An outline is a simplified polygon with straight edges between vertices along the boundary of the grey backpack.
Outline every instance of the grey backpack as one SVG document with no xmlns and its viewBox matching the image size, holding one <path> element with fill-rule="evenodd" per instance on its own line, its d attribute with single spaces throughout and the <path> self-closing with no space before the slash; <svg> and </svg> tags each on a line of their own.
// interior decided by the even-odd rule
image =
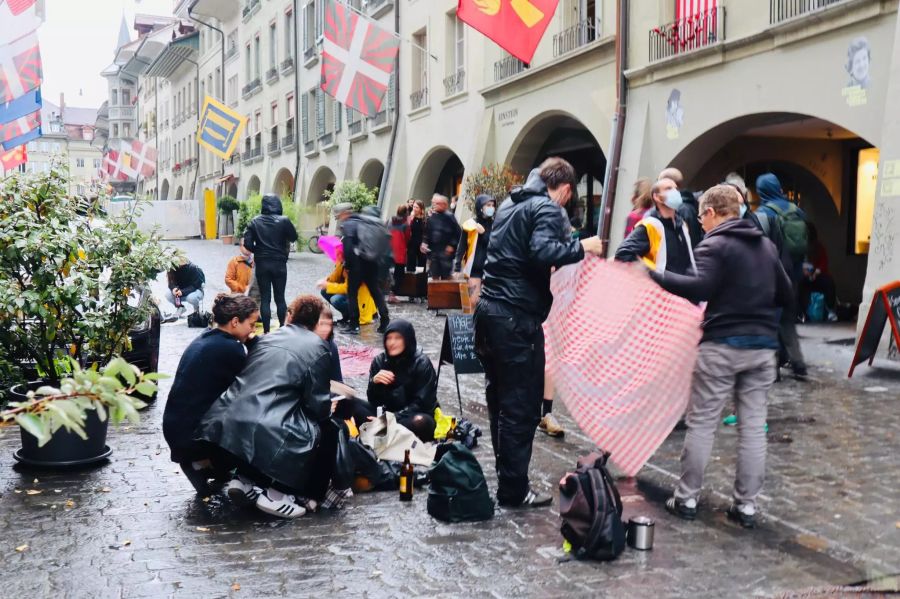
<svg viewBox="0 0 900 599">
<path fill-rule="evenodd" d="M 379 218 L 364 213 L 359 216 L 357 223 L 357 235 L 358 243 L 356 247 L 356 252 L 359 257 L 368 261 L 377 262 L 390 252 L 391 235 L 387 227 Z"/>
</svg>

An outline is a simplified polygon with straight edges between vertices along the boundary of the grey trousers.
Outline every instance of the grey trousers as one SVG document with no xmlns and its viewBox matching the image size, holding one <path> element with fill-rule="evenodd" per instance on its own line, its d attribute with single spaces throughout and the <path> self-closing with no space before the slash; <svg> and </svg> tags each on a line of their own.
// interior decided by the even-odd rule
<svg viewBox="0 0 900 599">
<path fill-rule="evenodd" d="M 715 434 L 723 409 L 733 395 L 737 410 L 739 439 L 737 468 L 733 495 L 736 503 L 755 507 L 756 498 L 762 488 L 765 476 L 766 444 L 767 393 L 775 379 L 775 350 L 757 349 L 737 349 L 721 343 L 705 342 L 699 346 L 698 358 L 693 375 L 690 403 L 686 417 L 687 431 L 681 458 L 682 473 L 674 495 L 680 499 L 699 498 L 705 470 L 710 458 Z"/>
</svg>

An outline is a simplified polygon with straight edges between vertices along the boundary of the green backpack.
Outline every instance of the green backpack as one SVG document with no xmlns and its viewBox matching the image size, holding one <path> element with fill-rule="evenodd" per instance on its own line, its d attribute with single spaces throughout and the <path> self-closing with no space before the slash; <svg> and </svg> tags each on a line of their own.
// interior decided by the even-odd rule
<svg viewBox="0 0 900 599">
<path fill-rule="evenodd" d="M 467 522 L 488 520 L 494 515 L 494 503 L 490 496 L 484 474 L 474 454 L 461 443 L 456 442 L 439 448 L 439 456 L 429 470 L 430 486 L 427 502 L 427 510 L 430 515 L 439 520 L 447 522 Z"/>
<path fill-rule="evenodd" d="M 788 252 L 796 264 L 803 260 L 807 252 L 808 239 L 807 224 L 798 208 L 792 203 L 786 211 L 780 208 L 771 201 L 763 205 L 776 213 L 777 222 L 781 228 L 783 239 L 783 246 Z"/>
</svg>

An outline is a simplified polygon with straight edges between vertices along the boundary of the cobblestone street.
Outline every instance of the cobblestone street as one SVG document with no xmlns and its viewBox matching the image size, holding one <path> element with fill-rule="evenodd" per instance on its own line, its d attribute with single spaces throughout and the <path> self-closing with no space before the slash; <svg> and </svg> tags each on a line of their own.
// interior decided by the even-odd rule
<svg viewBox="0 0 900 599">
<path fill-rule="evenodd" d="M 854 335 L 851 329 L 802 329 L 812 376 L 810 382 L 777 382 L 770 399 L 768 475 L 762 502 L 764 517 L 758 529 L 747 532 L 725 519 L 735 460 L 737 429 L 720 428 L 698 521 L 685 522 L 668 515 L 662 507 L 675 479 L 684 432 L 674 432 L 636 478 L 619 480 L 626 516 L 645 515 L 656 519 L 656 543 L 651 552 L 629 550 L 613 563 L 563 561 L 555 483 L 591 446 L 557 402 L 555 410 L 568 433 L 562 441 L 538 435 L 532 467 L 534 483 L 555 494 L 553 508 L 527 511 L 499 510 L 491 522 L 447 526 L 426 515 L 424 490 L 409 504 L 401 504 L 394 493 L 357 494 L 343 511 L 316 513 L 291 522 L 269 518 L 255 510 L 237 510 L 222 495 L 200 500 L 169 456 L 160 427 L 170 379 L 163 381 L 158 400 L 143 412 L 142 424 L 110 429 L 109 442 L 114 451 L 109 463 L 89 471 L 61 473 L 14 469 L 13 452 L 20 446 L 17 428 L 0 429 L 0 554 L 9 574 L 0 597 L 305 597 L 309 596 L 578 597 L 735 597 L 768 596 L 790 590 L 851 583 L 900 572 L 900 468 L 900 412 L 897 408 L 900 369 L 860 367 L 852 380 L 845 379 L 852 347 L 828 342 Z M 222 290 L 226 261 L 237 249 L 214 241 L 176 242 L 206 273 L 206 306 Z M 482 376 L 460 376 L 466 415 L 486 432 L 476 452 L 492 488 L 496 483 L 490 451 Z M 443 321 L 418 304 L 391 305 L 391 318 L 409 318 L 416 325 L 420 346 L 434 360 L 439 354 Z M 288 297 L 314 290 L 314 283 L 331 271 L 326 257 L 295 252 L 289 262 Z M 173 375 L 183 350 L 199 332 L 182 321 L 162 326 L 161 371 Z M 452 376 L 441 376 L 438 399 L 455 413 L 457 400 Z M 358 338 L 338 337 L 338 345 L 363 344 L 379 348 L 381 339 L 369 325 Z"/>
</svg>

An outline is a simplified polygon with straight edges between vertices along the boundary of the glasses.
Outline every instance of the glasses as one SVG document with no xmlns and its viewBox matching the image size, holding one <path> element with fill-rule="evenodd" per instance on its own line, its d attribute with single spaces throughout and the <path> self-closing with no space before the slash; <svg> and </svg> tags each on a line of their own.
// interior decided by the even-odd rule
<svg viewBox="0 0 900 599">
<path fill-rule="evenodd" d="M 703 222 L 704 217 L 706 217 L 713 208 L 709 207 L 701 213 L 697 219 L 700 224 L 704 223 Z"/>
</svg>

